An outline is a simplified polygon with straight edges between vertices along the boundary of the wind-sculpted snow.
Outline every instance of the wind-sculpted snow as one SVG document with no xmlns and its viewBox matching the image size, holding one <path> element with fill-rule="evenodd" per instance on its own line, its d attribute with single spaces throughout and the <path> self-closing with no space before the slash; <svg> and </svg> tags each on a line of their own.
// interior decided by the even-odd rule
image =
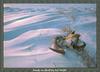
<svg viewBox="0 0 100 72">
<path fill-rule="evenodd" d="M 24 67 L 30 68 L 37 67 L 88 67 L 88 66 L 88 65 L 84 63 L 84 61 L 81 56 L 76 53 L 74 51 L 67 49 L 65 55 L 62 55 L 54 52 L 49 49 L 52 46 L 54 38 L 58 35 L 62 35 L 63 33 L 62 29 L 67 26 L 70 25 L 73 29 L 74 30 L 81 35 L 81 39 L 86 42 L 86 46 L 85 49 L 91 58 L 94 63 L 93 67 L 95 67 L 96 61 L 96 19 L 95 8 L 91 6 L 91 8 L 87 8 L 83 6 L 82 8 L 77 6 L 76 7 L 72 7 L 64 9 L 50 7 L 44 8 L 46 7 L 37 9 L 35 8 L 25 8 L 23 9 L 10 7 L 6 7 L 4 10 L 4 67 L 14 67 L 12 68 L 19 67 L 25 68 Z M 89 65 L 91 67 L 93 66 Z"/>
</svg>

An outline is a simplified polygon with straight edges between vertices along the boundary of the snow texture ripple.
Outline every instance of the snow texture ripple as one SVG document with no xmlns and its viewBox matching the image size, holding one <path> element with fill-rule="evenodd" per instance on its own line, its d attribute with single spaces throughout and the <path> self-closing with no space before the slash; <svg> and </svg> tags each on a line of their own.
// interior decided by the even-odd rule
<svg viewBox="0 0 100 72">
<path fill-rule="evenodd" d="M 95 67 L 96 61 L 96 5 L 94 4 L 51 4 L 43 4 L 45 5 L 39 4 L 33 4 L 27 5 L 29 4 L 24 4 L 22 8 L 21 4 L 13 4 L 13 6 L 10 5 L 12 4 L 5 4 L 4 11 L 4 67 L 11 68 L 24 68 L 43 67 L 67 67 Z M 71 50 L 66 50 L 65 56 L 54 52 L 49 49 L 51 46 L 53 42 L 54 37 L 58 35 L 62 35 L 62 29 L 69 24 L 77 33 L 81 34 L 81 39 L 85 41 L 87 45 L 85 49 L 88 54 L 84 53 L 84 52 L 80 55 Z"/>
</svg>

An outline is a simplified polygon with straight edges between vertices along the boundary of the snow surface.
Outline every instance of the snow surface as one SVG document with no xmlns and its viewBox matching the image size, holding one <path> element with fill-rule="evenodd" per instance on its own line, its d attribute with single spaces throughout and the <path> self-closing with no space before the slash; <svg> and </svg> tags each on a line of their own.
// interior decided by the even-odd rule
<svg viewBox="0 0 100 72">
<path fill-rule="evenodd" d="M 4 67 L 11 68 L 24 68 L 43 67 L 53 67 L 51 68 L 58 67 L 88 67 L 87 64 L 84 64 L 84 60 L 81 57 L 81 56 L 76 53 L 75 52 L 68 49 L 64 55 L 59 54 L 52 51 L 48 48 L 52 46 L 53 40 L 57 35 L 62 35 L 63 33 L 62 29 L 66 26 L 70 24 L 70 25 L 77 33 L 81 34 L 81 39 L 85 41 L 87 45 L 85 49 L 88 53 L 91 58 L 94 62 L 96 64 L 96 5 L 94 4 L 52 4 L 35 4 L 37 5 L 33 4 L 30 5 L 25 3 L 23 7 L 22 4 L 14 4 L 11 6 L 12 4 L 5 4 L 4 15 Z M 90 67 L 92 67 L 91 64 Z M 93 66 L 94 68 L 95 66 L 95 65 Z"/>
</svg>

